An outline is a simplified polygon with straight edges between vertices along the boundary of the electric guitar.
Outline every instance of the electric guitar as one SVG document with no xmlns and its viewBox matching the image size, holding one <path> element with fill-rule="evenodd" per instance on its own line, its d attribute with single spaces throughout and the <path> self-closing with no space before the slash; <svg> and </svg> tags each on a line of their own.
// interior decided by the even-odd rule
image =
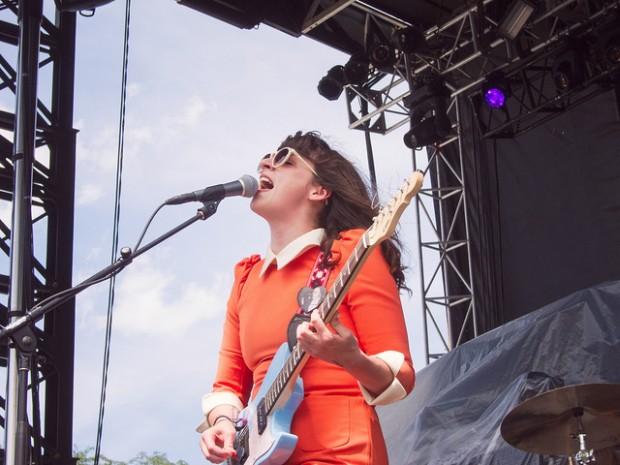
<svg viewBox="0 0 620 465">
<path fill-rule="evenodd" d="M 256 396 L 240 414 L 234 446 L 238 456 L 227 460 L 229 465 L 281 465 L 290 457 L 297 443 L 297 437 L 289 432 L 294 413 L 303 399 L 303 381 L 298 377 L 309 356 L 296 344 L 291 352 L 287 343 L 283 343 L 275 354 L 259 391 Z M 374 248 L 393 234 L 402 213 L 412 198 L 421 188 L 424 176 L 418 171 L 412 173 L 391 201 L 381 209 L 370 227 L 364 232 L 323 301 L 316 310 L 327 324 L 331 321 L 353 281 L 366 259 Z"/>
</svg>

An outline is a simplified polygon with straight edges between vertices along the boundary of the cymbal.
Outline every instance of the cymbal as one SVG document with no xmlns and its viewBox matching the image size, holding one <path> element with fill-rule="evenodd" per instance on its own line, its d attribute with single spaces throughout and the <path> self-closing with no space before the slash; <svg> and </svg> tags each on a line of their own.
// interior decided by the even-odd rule
<svg viewBox="0 0 620 465">
<path fill-rule="evenodd" d="M 546 455 L 574 455 L 579 449 L 579 443 L 575 438 L 578 431 L 586 434 L 586 444 L 588 449 L 603 449 L 620 443 L 620 384 L 600 384 L 572 385 L 551 390 L 526 400 L 511 410 L 501 423 L 501 433 L 504 439 L 513 446 L 526 451 Z"/>
</svg>

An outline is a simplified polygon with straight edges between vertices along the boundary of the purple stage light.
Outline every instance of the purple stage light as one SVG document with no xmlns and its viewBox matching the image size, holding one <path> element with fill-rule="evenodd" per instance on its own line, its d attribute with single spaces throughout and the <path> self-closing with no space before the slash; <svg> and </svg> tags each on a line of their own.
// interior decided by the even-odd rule
<svg viewBox="0 0 620 465">
<path fill-rule="evenodd" d="M 487 89 L 484 96 L 486 102 L 488 106 L 495 109 L 503 107 L 506 99 L 504 92 L 501 89 L 494 87 Z"/>
</svg>

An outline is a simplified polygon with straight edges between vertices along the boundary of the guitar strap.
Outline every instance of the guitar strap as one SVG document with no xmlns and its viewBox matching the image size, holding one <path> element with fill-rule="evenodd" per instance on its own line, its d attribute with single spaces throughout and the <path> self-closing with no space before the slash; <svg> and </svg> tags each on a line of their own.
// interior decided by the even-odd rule
<svg viewBox="0 0 620 465">
<path fill-rule="evenodd" d="M 297 312 L 291 319 L 287 328 L 287 340 L 289 348 L 292 351 L 297 341 L 296 330 L 300 323 L 310 321 L 310 315 L 322 302 L 326 295 L 326 284 L 328 280 L 330 272 L 330 268 L 325 265 L 323 252 L 320 252 L 310 273 L 306 286 L 300 289 L 297 296 L 299 307 Z"/>
</svg>

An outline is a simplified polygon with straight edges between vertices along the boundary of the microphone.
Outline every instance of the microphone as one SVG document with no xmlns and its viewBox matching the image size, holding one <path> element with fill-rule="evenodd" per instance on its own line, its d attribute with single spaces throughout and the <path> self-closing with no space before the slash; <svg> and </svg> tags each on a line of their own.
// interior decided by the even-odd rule
<svg viewBox="0 0 620 465">
<path fill-rule="evenodd" d="M 226 197 L 234 196 L 253 197 L 258 189 L 258 181 L 253 177 L 249 175 L 244 175 L 237 180 L 222 184 L 213 185 L 200 190 L 175 196 L 168 199 L 165 203 L 167 205 L 174 205 L 196 201 L 200 202 L 213 201 L 219 201 Z"/>
</svg>

